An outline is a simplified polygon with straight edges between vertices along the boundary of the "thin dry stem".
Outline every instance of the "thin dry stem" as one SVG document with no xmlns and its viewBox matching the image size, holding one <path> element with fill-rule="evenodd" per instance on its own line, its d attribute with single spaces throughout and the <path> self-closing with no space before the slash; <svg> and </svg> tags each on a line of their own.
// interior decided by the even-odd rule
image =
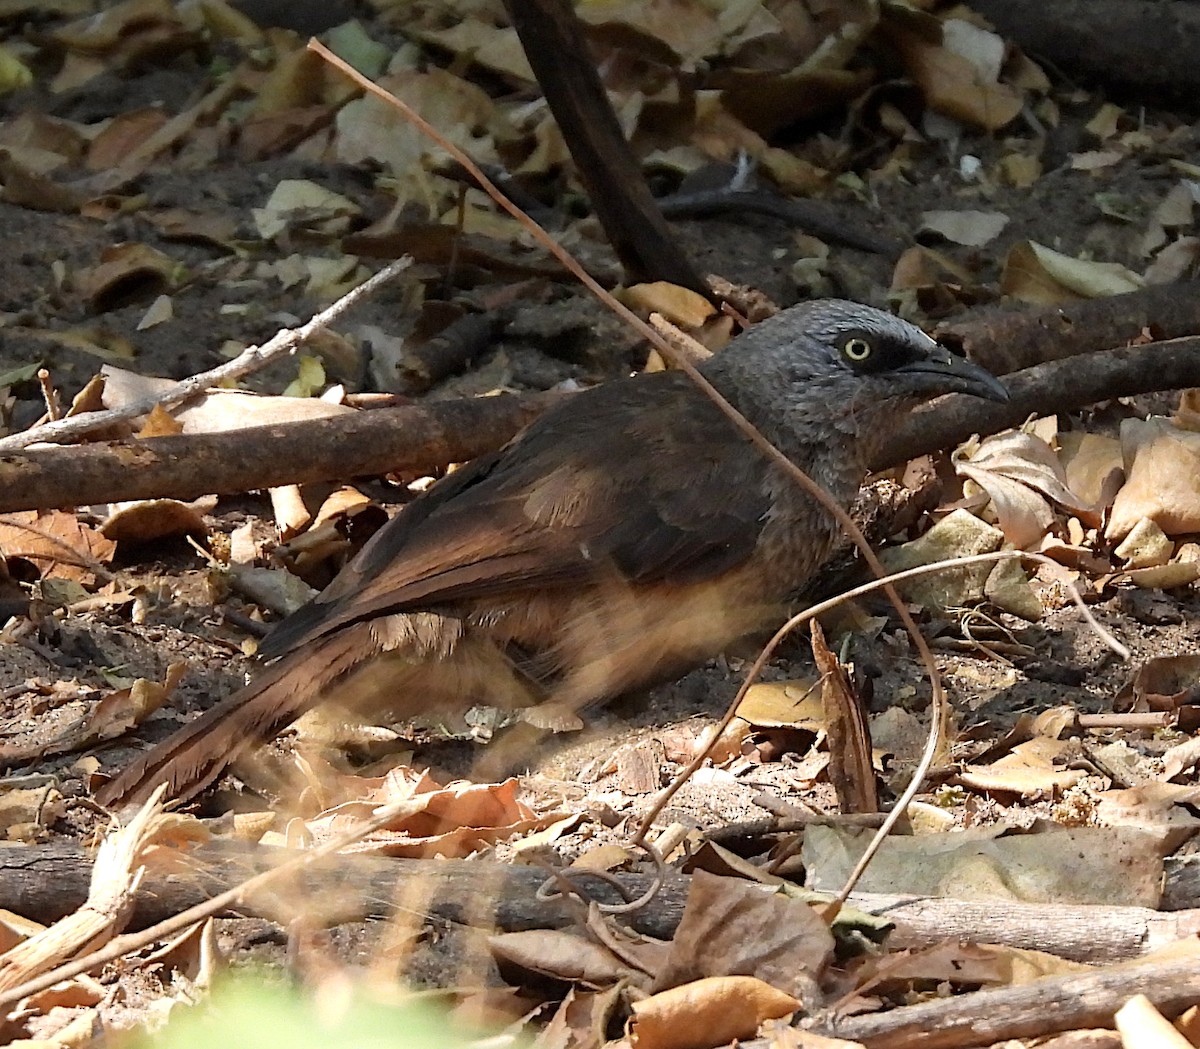
<svg viewBox="0 0 1200 1049">
<path fill-rule="evenodd" d="M 38 369 L 37 376 L 46 408 L 45 417 L 53 422 L 61 418 L 62 414 L 58 394 L 51 381 L 51 376 L 49 370 L 43 367 Z"/>
<path fill-rule="evenodd" d="M 277 358 L 293 352 L 316 333 L 324 329 L 358 301 L 411 264 L 412 258 L 405 256 L 390 263 L 298 328 L 282 330 L 261 346 L 250 346 L 235 359 L 210 370 L 188 377 L 167 390 L 119 408 L 67 417 L 0 439 L 0 454 L 21 449 L 36 443 L 73 440 L 118 422 L 138 417 L 158 407 L 171 408 L 203 394 L 212 388 L 254 372 Z"/>
</svg>

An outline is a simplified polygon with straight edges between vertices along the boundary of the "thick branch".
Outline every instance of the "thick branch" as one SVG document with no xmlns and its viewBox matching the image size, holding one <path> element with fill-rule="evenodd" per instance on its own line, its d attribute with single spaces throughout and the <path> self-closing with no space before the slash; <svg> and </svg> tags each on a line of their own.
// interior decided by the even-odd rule
<svg viewBox="0 0 1200 1049">
<path fill-rule="evenodd" d="M 496 449 L 561 395 L 543 394 L 446 401 L 238 431 L 31 450 L 0 458 L 0 511 L 73 506 L 155 497 L 194 498 L 205 493 L 227 494 L 288 484 L 344 479 L 390 472 L 425 472 Z M 948 396 L 910 415 L 872 468 L 883 469 L 956 444 L 975 433 L 988 434 L 1021 423 L 1028 415 L 1070 411 L 1107 398 L 1200 385 L 1200 337 L 1087 354 L 1034 367 L 1006 377 L 1013 398 L 1006 406 L 961 395 Z"/>
<path fill-rule="evenodd" d="M 1200 51 L 1200 9 L 1193 3 L 1176 0 L 1148 3 L 1143 0 L 1018 0 L 971 0 L 971 6 L 990 21 L 1003 36 L 1033 56 L 1077 76 L 1107 84 L 1120 84 L 1137 91 L 1143 99 L 1148 95 L 1193 101 L 1200 86 L 1200 68 L 1194 58 Z"/>
<path fill-rule="evenodd" d="M 1153 286 L 1129 293 L 1035 309 L 1005 305 L 982 307 L 937 325 L 933 333 L 938 339 L 963 349 L 970 358 L 997 374 L 1004 374 L 1080 354 L 1124 346 L 1149 337 L 1159 342 L 1200 334 L 1200 281 Z"/>
<path fill-rule="evenodd" d="M 418 892 L 423 910 L 448 919 L 491 923 L 506 931 L 561 927 L 573 921 L 577 911 L 558 900 L 538 899 L 537 890 L 547 876 L 536 868 L 471 861 L 404 860 L 343 854 L 316 861 L 270 899 L 258 901 L 246 911 L 270 918 L 286 917 L 293 895 L 302 896 L 320 911 L 313 916 L 329 924 L 387 916 L 396 899 L 412 902 Z M 1079 960 L 1101 963 L 1137 957 L 1166 943 L 1194 934 L 1200 920 L 1197 910 L 1167 914 L 1131 907 L 1035 905 L 1003 900 L 978 901 L 855 894 L 850 904 L 895 921 L 894 946 L 908 948 L 926 946 L 951 937 L 1044 950 Z M 0 906 L 47 924 L 78 908 L 87 896 L 92 859 L 75 846 L 52 845 L 0 851 Z M 285 850 L 223 844 L 203 847 L 194 854 L 189 876 L 159 874 L 150 869 L 138 897 L 131 928 L 144 928 L 213 897 L 293 855 Z M 669 939 L 675 932 L 691 881 L 684 876 L 671 875 L 662 891 L 630 920 L 638 932 Z M 632 898 L 648 888 L 649 876 L 620 874 L 617 879 Z M 582 889 L 603 902 L 620 902 L 617 892 L 589 878 Z M 467 901 L 491 900 L 491 907 L 466 906 Z M 1168 863 L 1168 883 L 1174 868 Z"/>
<path fill-rule="evenodd" d="M 1126 966 L 1069 977 L 1047 977 L 1019 986 L 977 992 L 900 1008 L 876 1015 L 845 1018 L 818 1028 L 823 1033 L 862 1043 L 870 1049 L 961 1049 L 1085 1028 L 1112 1027 L 1115 1011 L 1135 994 L 1145 994 L 1168 1018 L 1177 1015 L 1200 999 L 1200 965 L 1193 956 L 1182 960 Z"/>
<path fill-rule="evenodd" d="M 590 202 L 630 281 L 670 281 L 711 298 L 711 292 L 680 249 L 652 197 L 637 162 L 626 141 L 586 45 L 579 20 L 568 0 L 505 0 L 506 9 L 589 195 Z"/>
<path fill-rule="evenodd" d="M 1075 410 L 1101 400 L 1200 385 L 1200 336 L 1160 343 L 1089 353 L 1032 367 L 1004 377 L 1013 399 L 1005 405 L 962 395 L 945 396 L 908 416 L 872 468 L 884 469 L 939 449 L 952 447 L 975 433 L 987 435 L 1021 423 L 1031 414 L 1044 415 Z"/>
<path fill-rule="evenodd" d="M 70 507 L 153 497 L 194 498 L 204 494 L 230 494 L 283 485 L 377 475 L 392 472 L 417 474 L 469 459 L 500 446 L 553 402 L 557 394 L 507 395 L 386 408 L 329 418 L 222 432 L 60 447 L 34 448 L 0 458 L 0 511 Z"/>
</svg>

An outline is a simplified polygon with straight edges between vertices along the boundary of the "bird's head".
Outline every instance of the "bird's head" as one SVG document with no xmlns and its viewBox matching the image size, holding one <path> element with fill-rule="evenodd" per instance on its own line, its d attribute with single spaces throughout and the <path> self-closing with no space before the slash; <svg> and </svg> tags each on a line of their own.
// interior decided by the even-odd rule
<svg viewBox="0 0 1200 1049">
<path fill-rule="evenodd" d="M 735 399 L 746 404 L 746 396 L 768 410 L 800 411 L 835 424 L 857 419 L 855 429 L 885 421 L 887 413 L 907 410 L 915 401 L 954 391 L 1002 402 L 1010 398 L 1005 386 L 986 370 L 946 349 L 914 325 L 883 311 L 847 300 L 821 299 L 791 307 L 753 327 L 707 363 L 705 369 L 716 385 L 741 393 Z"/>
</svg>

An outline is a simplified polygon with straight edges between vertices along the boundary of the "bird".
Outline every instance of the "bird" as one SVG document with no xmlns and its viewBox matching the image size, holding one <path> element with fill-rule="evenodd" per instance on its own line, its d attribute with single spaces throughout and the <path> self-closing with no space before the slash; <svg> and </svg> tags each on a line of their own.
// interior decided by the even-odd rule
<svg viewBox="0 0 1200 1049">
<path fill-rule="evenodd" d="M 274 626 L 259 649 L 262 669 L 243 687 L 135 759 L 96 793 L 110 807 L 144 800 L 159 783 L 180 802 L 193 797 L 216 779 L 234 758 L 323 702 L 393 722 L 485 704 L 511 710 L 546 728 L 576 727 L 586 708 L 681 675 L 742 639 L 775 627 L 790 598 L 810 579 L 836 546 L 841 530 L 834 517 L 750 441 L 685 373 L 665 371 L 613 379 L 558 402 L 497 451 L 481 456 L 438 480 L 384 525 L 313 600 Z M 1001 402 L 1009 397 L 1002 382 L 893 314 L 847 300 L 817 299 L 790 307 L 746 330 L 700 366 L 706 379 L 768 439 L 844 507 L 853 503 L 871 462 L 908 410 L 934 396 L 955 391 Z"/>
</svg>

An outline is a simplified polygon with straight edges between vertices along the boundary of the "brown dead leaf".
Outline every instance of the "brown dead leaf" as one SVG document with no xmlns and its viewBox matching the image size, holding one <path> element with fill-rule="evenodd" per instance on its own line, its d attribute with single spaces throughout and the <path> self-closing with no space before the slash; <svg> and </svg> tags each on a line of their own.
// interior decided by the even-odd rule
<svg viewBox="0 0 1200 1049">
<path fill-rule="evenodd" d="M 1200 433 L 1181 429 L 1165 418 L 1153 417 L 1147 420 L 1129 419 L 1121 424 L 1121 441 L 1128 479 L 1116 497 L 1105 533 L 1110 540 L 1120 540 L 1143 518 L 1151 518 L 1169 537 L 1200 532 Z"/>
<path fill-rule="evenodd" d="M 171 290 L 177 281 L 181 265 L 161 252 L 145 244 L 126 242 L 106 248 L 102 254 L 100 264 L 93 268 L 81 270 L 76 276 L 82 293 L 95 313 L 103 313 L 135 301 L 147 300 Z"/>
<path fill-rule="evenodd" d="M 645 989 L 649 984 L 648 974 L 630 966 L 606 947 L 572 933 L 543 929 L 493 935 L 488 938 L 488 946 L 497 960 L 527 972 L 577 984 L 593 989 L 609 987 L 622 981 Z"/>
<path fill-rule="evenodd" d="M 1139 290 L 1144 283 L 1140 277 L 1122 265 L 1073 258 L 1035 242 L 1026 240 L 1014 244 L 1006 257 L 1000 283 L 1002 292 L 1021 301 L 1047 305 L 1128 293 Z"/>
<path fill-rule="evenodd" d="M 36 566 L 42 578 L 59 578 L 72 580 L 88 585 L 95 581 L 97 567 L 112 560 L 117 545 L 99 531 L 81 523 L 75 514 L 56 511 L 26 511 L 0 516 L 0 555 L 7 559 L 22 558 L 31 562 Z"/>
<path fill-rule="evenodd" d="M 141 500 L 109 505 L 109 515 L 100 527 L 104 536 L 117 542 L 135 543 L 152 541 L 172 536 L 206 536 L 209 530 L 202 516 L 216 507 L 216 496 L 187 503 L 169 499 Z"/>
<path fill-rule="evenodd" d="M 561 812 L 536 813 L 518 799 L 519 781 L 511 779 L 499 784 L 478 785 L 462 781 L 440 787 L 429 774 L 402 767 L 393 770 L 361 800 L 346 801 L 305 822 L 306 829 L 314 842 L 324 840 L 369 817 L 380 806 L 424 795 L 425 805 L 420 811 L 374 832 L 349 850 L 394 856 L 419 857 L 437 856 L 464 857 L 488 845 L 554 825 L 567 815 Z M 370 781 L 360 781 L 365 789 Z"/>
<path fill-rule="evenodd" d="M 634 1049 L 705 1049 L 752 1037 L 764 1021 L 788 1015 L 800 1008 L 801 1002 L 760 980 L 746 976 L 728 976 L 703 979 L 671 989 L 633 1003 L 633 1016 L 627 1034 Z"/>
<path fill-rule="evenodd" d="M 773 682 L 760 682 L 752 685 L 738 706 L 737 716 L 752 726 L 763 727 L 807 729 L 815 734 L 824 728 L 825 715 L 819 677 Z"/>
<path fill-rule="evenodd" d="M 1024 100 L 1021 91 L 998 81 L 969 58 L 948 48 L 945 41 L 936 43 L 899 25 L 897 21 L 885 18 L 884 25 L 910 75 L 917 84 L 931 109 L 971 126 L 994 131 L 1006 126 L 1020 113 Z M 985 34 L 999 42 L 1002 50 L 1004 44 L 993 34 Z"/>
<path fill-rule="evenodd" d="M 599 1049 L 608 1042 L 606 1033 L 624 999 L 621 987 L 616 986 L 605 991 L 591 993 L 570 988 L 547 1024 L 537 1035 L 532 1044 L 533 1049 Z M 473 1023 L 472 1028 L 479 1029 L 483 1027 L 483 1023 Z"/>
<path fill-rule="evenodd" d="M 201 991 L 209 988 L 224 958 L 217 942 L 214 920 L 210 918 L 205 921 L 195 923 L 144 959 L 142 963 L 146 968 L 159 967 L 167 973 L 177 973 L 185 977 L 190 985 Z"/>
<path fill-rule="evenodd" d="M 1009 542 L 1015 547 L 1026 548 L 1038 542 L 1054 521 L 1055 516 L 1051 501 L 1078 514 L 1099 517 L 1094 507 L 1085 505 L 1067 486 L 1067 476 L 1054 450 L 1044 441 L 1029 433 L 1014 431 L 985 439 L 968 457 L 955 459 L 955 469 L 961 475 L 969 478 L 986 491 L 992 502 L 1000 526 Z"/>
<path fill-rule="evenodd" d="M 845 669 L 826 643 L 823 630 L 817 620 L 813 619 L 810 624 L 811 642 L 815 665 L 824 677 L 821 689 L 830 757 L 827 773 L 836 791 L 840 811 L 858 813 L 879 811 L 875 772 L 873 767 L 871 737 L 863 700 L 854 690 Z"/>
<path fill-rule="evenodd" d="M 1179 404 L 1173 417 L 1174 424 L 1182 429 L 1193 431 L 1200 431 L 1200 388 L 1191 388 L 1181 392 Z"/>
<path fill-rule="evenodd" d="M 738 878 L 723 877 L 698 869 L 694 874 L 685 909 L 664 965 L 654 984 L 660 990 L 706 977 L 750 974 L 795 997 L 809 997 L 816 982 L 833 956 L 834 940 L 829 928 L 812 907 L 763 885 Z"/>
<path fill-rule="evenodd" d="M 1042 736 L 1033 738 L 1012 748 L 1011 752 L 988 766 L 969 765 L 954 779 L 964 787 L 991 793 L 1010 793 L 1023 797 L 1052 797 L 1085 779 L 1086 773 L 1083 769 L 1067 769 L 1054 763 L 1055 758 L 1066 750 L 1067 742 Z"/>
<path fill-rule="evenodd" d="M 140 439 L 145 439 L 163 436 L 171 436 L 179 434 L 183 429 L 182 425 L 169 414 L 160 404 L 156 404 L 147 416 L 141 428 L 135 436 Z"/>
<path fill-rule="evenodd" d="M 1138 668 L 1116 696 L 1115 705 L 1117 710 L 1154 711 L 1172 711 L 1187 705 L 1200 704 L 1200 655 L 1190 653 L 1150 658 Z"/>
<path fill-rule="evenodd" d="M 84 326 L 65 329 L 26 329 L 25 334 L 76 351 L 89 354 L 107 361 L 129 361 L 135 359 L 136 351 L 131 341 L 114 331 L 98 326 Z"/>
<path fill-rule="evenodd" d="M 933 233 L 952 243 L 974 247 L 982 247 L 997 237 L 1009 221 L 1008 216 L 998 212 L 986 212 L 974 210 L 958 211 L 939 210 L 923 212 L 919 233 Z"/>
<path fill-rule="evenodd" d="M 915 983 L 960 984 L 981 987 L 1002 987 L 1028 983 L 1043 976 L 1062 975 L 1091 971 L 1093 967 L 1080 963 L 1066 960 L 1045 952 L 1015 948 L 1002 945 L 964 943 L 954 939 L 922 949 L 893 952 L 868 961 L 859 972 L 860 983 L 855 992 L 860 997 L 872 992 L 901 993 Z"/>
<path fill-rule="evenodd" d="M 164 208 L 160 209 L 146 209 L 139 213 L 141 217 L 150 223 L 164 239 L 189 243 L 196 243 L 214 246 L 229 251 L 233 250 L 233 242 L 237 233 L 237 219 L 227 212 L 210 212 L 194 211 L 182 208 Z"/>
<path fill-rule="evenodd" d="M 1125 475 L 1120 442 L 1115 438 L 1079 431 L 1070 431 L 1059 435 L 1059 456 L 1068 488 L 1082 504 L 1103 511 L 1111 505 L 1124 480 Z"/>
<path fill-rule="evenodd" d="M 91 141 L 85 164 L 90 171 L 100 171 L 115 167 L 124 162 L 131 153 L 142 146 L 168 122 L 168 116 L 160 107 L 145 107 L 119 113 L 109 120 Z"/>
<path fill-rule="evenodd" d="M 78 211 L 86 198 L 86 194 L 74 188 L 57 182 L 49 175 L 30 169 L 9 150 L 0 149 L 0 177 L 3 181 L 3 188 L 0 195 L 8 203 L 36 210 L 70 214 Z"/>
<path fill-rule="evenodd" d="M 704 297 L 689 289 L 663 281 L 631 285 L 617 296 L 629 308 L 647 313 L 656 312 L 664 316 L 672 323 L 687 328 L 700 328 L 715 312 L 715 307 Z"/>
<path fill-rule="evenodd" d="M 38 740 L 26 745 L 11 745 L 0 748 L 4 760 L 12 762 L 77 751 L 99 742 L 119 737 L 143 721 L 170 697 L 188 667 L 181 661 L 170 665 L 162 683 L 138 677 L 130 687 L 114 691 L 101 699 L 82 717 L 64 728 L 49 740 Z"/>
</svg>

